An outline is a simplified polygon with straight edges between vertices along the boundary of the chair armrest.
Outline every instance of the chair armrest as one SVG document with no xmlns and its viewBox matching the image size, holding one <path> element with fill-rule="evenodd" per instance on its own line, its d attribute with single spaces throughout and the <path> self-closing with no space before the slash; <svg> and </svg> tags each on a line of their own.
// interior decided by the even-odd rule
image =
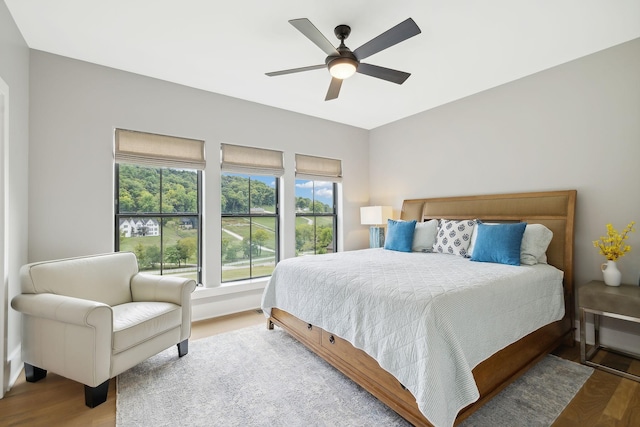
<svg viewBox="0 0 640 427">
<path fill-rule="evenodd" d="M 11 305 L 15 310 L 28 315 L 81 326 L 101 327 L 107 325 L 111 331 L 113 323 L 111 307 L 103 303 L 61 295 L 46 293 L 39 294 L 22 294 L 15 296 L 12 300 Z"/>
<path fill-rule="evenodd" d="M 110 306 L 100 302 L 50 293 L 22 294 L 13 297 L 11 304 L 14 309 L 22 313 L 22 361 L 92 387 L 96 387 L 110 378 L 111 360 L 111 349 L 113 329 L 113 312 Z"/>
<path fill-rule="evenodd" d="M 181 306 L 190 305 L 190 294 L 195 290 L 196 284 L 194 280 L 173 276 L 165 276 L 141 273 L 138 273 L 131 278 L 131 289 L 133 301 L 161 301 L 174 303 Z"/>
</svg>

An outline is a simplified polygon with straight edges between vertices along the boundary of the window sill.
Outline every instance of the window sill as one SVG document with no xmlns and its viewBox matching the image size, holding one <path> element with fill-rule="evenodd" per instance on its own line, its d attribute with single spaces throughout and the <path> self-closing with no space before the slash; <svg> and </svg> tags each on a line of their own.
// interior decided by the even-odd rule
<svg viewBox="0 0 640 427">
<path fill-rule="evenodd" d="M 256 290 L 263 290 L 268 282 L 270 277 L 265 277 L 263 278 L 239 281 L 228 283 L 224 283 L 217 287 L 210 288 L 202 287 L 197 287 L 195 291 L 192 294 L 192 300 L 196 300 L 200 299 L 232 294 Z"/>
</svg>

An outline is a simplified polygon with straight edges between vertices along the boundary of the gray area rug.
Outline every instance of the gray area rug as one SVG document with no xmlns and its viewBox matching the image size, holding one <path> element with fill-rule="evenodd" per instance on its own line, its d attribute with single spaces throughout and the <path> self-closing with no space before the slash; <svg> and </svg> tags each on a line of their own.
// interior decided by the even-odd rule
<svg viewBox="0 0 640 427">
<path fill-rule="evenodd" d="M 409 426 L 407 422 L 280 329 L 268 331 L 265 326 L 257 326 L 190 342 L 188 355 L 180 359 L 174 346 L 118 376 L 116 427 L 168 426 Z M 552 356 L 548 356 L 463 423 L 464 426 L 548 426 L 557 417 L 590 375 L 593 369 Z"/>
<path fill-rule="evenodd" d="M 548 355 L 521 377 L 488 402 L 479 410 L 466 419 L 460 426 L 467 427 L 503 426 L 536 427 L 550 426 L 570 402 L 593 372 L 593 368 L 576 363 L 552 355 Z"/>
</svg>

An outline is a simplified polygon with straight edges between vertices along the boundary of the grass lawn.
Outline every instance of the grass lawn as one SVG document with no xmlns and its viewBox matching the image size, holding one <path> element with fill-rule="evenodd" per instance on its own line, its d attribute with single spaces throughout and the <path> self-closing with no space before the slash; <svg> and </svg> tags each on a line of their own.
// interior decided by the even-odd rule
<svg viewBox="0 0 640 427">
<path fill-rule="evenodd" d="M 223 218 L 222 223 L 222 228 L 230 232 L 238 235 L 245 239 L 250 239 L 250 217 L 241 217 L 239 218 Z M 262 229 L 266 231 L 268 238 L 262 245 L 267 248 L 275 250 L 276 245 L 275 244 L 275 225 L 276 219 L 272 217 L 252 217 L 254 233 L 256 229 Z M 228 234 L 222 233 L 223 238 L 229 239 L 230 243 L 239 242 L 240 240 L 235 238 Z"/>
<path fill-rule="evenodd" d="M 237 268 L 225 270 L 222 271 L 222 281 L 224 282 L 247 279 L 249 278 L 251 273 L 248 266 L 243 268 Z M 274 266 L 266 266 L 262 265 L 260 266 L 254 266 L 252 270 L 253 278 L 262 277 L 271 275 L 274 269 Z"/>
</svg>

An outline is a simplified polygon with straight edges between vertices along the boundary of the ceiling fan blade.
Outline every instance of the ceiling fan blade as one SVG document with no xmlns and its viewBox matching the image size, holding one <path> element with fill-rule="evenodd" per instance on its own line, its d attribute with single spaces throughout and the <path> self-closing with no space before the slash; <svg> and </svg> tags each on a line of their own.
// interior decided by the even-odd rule
<svg viewBox="0 0 640 427">
<path fill-rule="evenodd" d="M 295 73 L 300 72 L 309 71 L 328 67 L 324 64 L 319 64 L 321 65 L 316 65 L 291 69 L 265 73 L 268 76 L 276 76 Z"/>
<path fill-rule="evenodd" d="M 387 68 L 365 63 L 360 63 L 357 68 L 357 72 L 363 74 L 388 81 L 398 84 L 402 84 L 412 74 L 404 72 Z"/>
<path fill-rule="evenodd" d="M 383 33 L 356 49 L 353 53 L 359 61 L 414 36 L 422 32 L 412 18 L 408 18 L 408 19 L 395 26 Z"/>
<path fill-rule="evenodd" d="M 332 78 L 326 97 L 325 96 L 325 101 L 335 99 L 338 97 L 343 80 L 341 79 L 336 78 Z"/>
<path fill-rule="evenodd" d="M 292 25 L 321 49 L 328 55 L 339 55 L 338 51 L 328 39 L 306 18 L 296 19 L 287 21 Z"/>
</svg>

